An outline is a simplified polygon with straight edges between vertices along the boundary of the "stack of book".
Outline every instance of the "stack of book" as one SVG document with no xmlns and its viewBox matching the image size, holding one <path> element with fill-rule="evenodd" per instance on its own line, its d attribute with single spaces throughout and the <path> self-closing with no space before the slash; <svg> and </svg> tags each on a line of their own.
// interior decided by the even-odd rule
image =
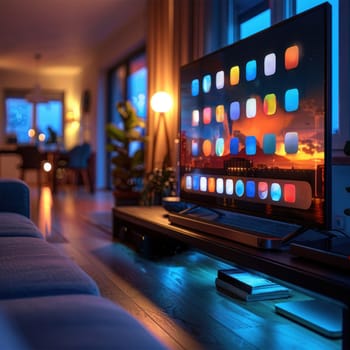
<svg viewBox="0 0 350 350">
<path fill-rule="evenodd" d="M 291 293 L 289 289 L 263 277 L 254 274 L 239 268 L 227 269 L 219 270 L 215 282 L 217 290 L 227 295 L 240 298 L 246 301 L 254 301 L 289 297 Z"/>
</svg>

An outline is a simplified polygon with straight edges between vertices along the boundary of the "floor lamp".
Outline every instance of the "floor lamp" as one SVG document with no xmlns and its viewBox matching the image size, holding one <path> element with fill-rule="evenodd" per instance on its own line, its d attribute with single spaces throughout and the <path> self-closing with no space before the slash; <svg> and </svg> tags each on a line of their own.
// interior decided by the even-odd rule
<svg viewBox="0 0 350 350">
<path fill-rule="evenodd" d="M 159 113 L 158 122 L 154 134 L 152 152 L 152 169 L 154 169 L 155 161 L 155 151 L 157 144 L 159 133 L 160 128 L 160 124 L 163 123 L 164 133 L 165 131 L 166 149 L 166 157 L 168 164 L 166 165 L 171 166 L 170 148 L 171 150 L 169 136 L 166 122 L 166 118 L 165 114 L 171 109 L 172 105 L 172 98 L 167 92 L 161 91 L 155 93 L 152 97 L 150 103 L 151 103 L 151 107 L 154 112 Z"/>
</svg>

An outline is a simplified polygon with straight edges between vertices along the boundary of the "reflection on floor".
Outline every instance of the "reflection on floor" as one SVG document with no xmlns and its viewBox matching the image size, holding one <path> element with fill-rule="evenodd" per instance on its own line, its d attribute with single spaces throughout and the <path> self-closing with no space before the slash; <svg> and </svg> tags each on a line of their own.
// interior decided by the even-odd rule
<svg viewBox="0 0 350 350">
<path fill-rule="evenodd" d="M 123 307 L 136 317 L 152 332 L 172 350 L 263 349 L 299 349 L 337 350 L 341 349 L 341 340 L 333 341 L 303 327 L 275 313 L 274 308 L 275 300 L 248 303 L 237 299 L 228 298 L 217 292 L 215 285 L 216 271 L 220 268 L 226 268 L 230 265 L 193 249 L 156 260 L 145 259 L 128 246 L 112 239 L 110 216 L 114 201 L 112 191 L 98 191 L 92 195 L 84 189 L 61 188 L 54 197 L 45 187 L 40 191 L 32 188 L 32 217 L 50 242 L 62 252 L 70 257 L 95 279 L 99 286 L 102 294 Z M 292 300 L 303 300 L 306 296 L 294 291 Z"/>
</svg>

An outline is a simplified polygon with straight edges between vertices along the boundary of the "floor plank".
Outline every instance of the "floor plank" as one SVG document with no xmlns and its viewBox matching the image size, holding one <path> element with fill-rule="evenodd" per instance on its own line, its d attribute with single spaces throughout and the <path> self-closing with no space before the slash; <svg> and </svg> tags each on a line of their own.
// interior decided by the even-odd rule
<svg viewBox="0 0 350 350">
<path fill-rule="evenodd" d="M 194 249 L 190 249 L 175 255 L 155 260 L 146 259 L 136 253 L 132 247 L 112 239 L 111 222 L 103 222 L 110 219 L 109 213 L 113 205 L 113 193 L 106 191 L 99 191 L 92 195 L 83 189 L 61 188 L 53 198 L 46 190 L 40 192 L 32 189 L 32 217 L 45 234 L 48 241 L 75 261 L 97 281 L 102 295 L 121 305 L 137 318 L 172 350 L 189 349 L 193 350 L 212 349 L 311 349 L 341 349 L 341 340 L 333 341 L 306 329 L 274 313 L 274 301 L 248 303 L 226 297 L 216 291 L 214 282 L 218 268 L 230 267 L 226 263 L 203 254 Z M 296 292 L 292 298 L 301 298 L 306 297 Z"/>
</svg>

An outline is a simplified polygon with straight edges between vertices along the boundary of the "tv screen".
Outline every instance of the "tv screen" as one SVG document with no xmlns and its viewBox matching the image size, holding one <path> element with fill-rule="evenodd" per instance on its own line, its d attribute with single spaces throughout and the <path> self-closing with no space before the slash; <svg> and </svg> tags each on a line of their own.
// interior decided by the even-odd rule
<svg viewBox="0 0 350 350">
<path fill-rule="evenodd" d="M 282 221 L 295 224 L 327 228 L 330 223 L 331 188 L 330 183 L 331 166 L 330 161 L 331 118 L 330 93 L 330 5 L 324 4 L 278 24 L 252 36 L 181 67 L 180 105 L 180 195 L 182 200 L 208 208 L 218 208 Z"/>
</svg>

